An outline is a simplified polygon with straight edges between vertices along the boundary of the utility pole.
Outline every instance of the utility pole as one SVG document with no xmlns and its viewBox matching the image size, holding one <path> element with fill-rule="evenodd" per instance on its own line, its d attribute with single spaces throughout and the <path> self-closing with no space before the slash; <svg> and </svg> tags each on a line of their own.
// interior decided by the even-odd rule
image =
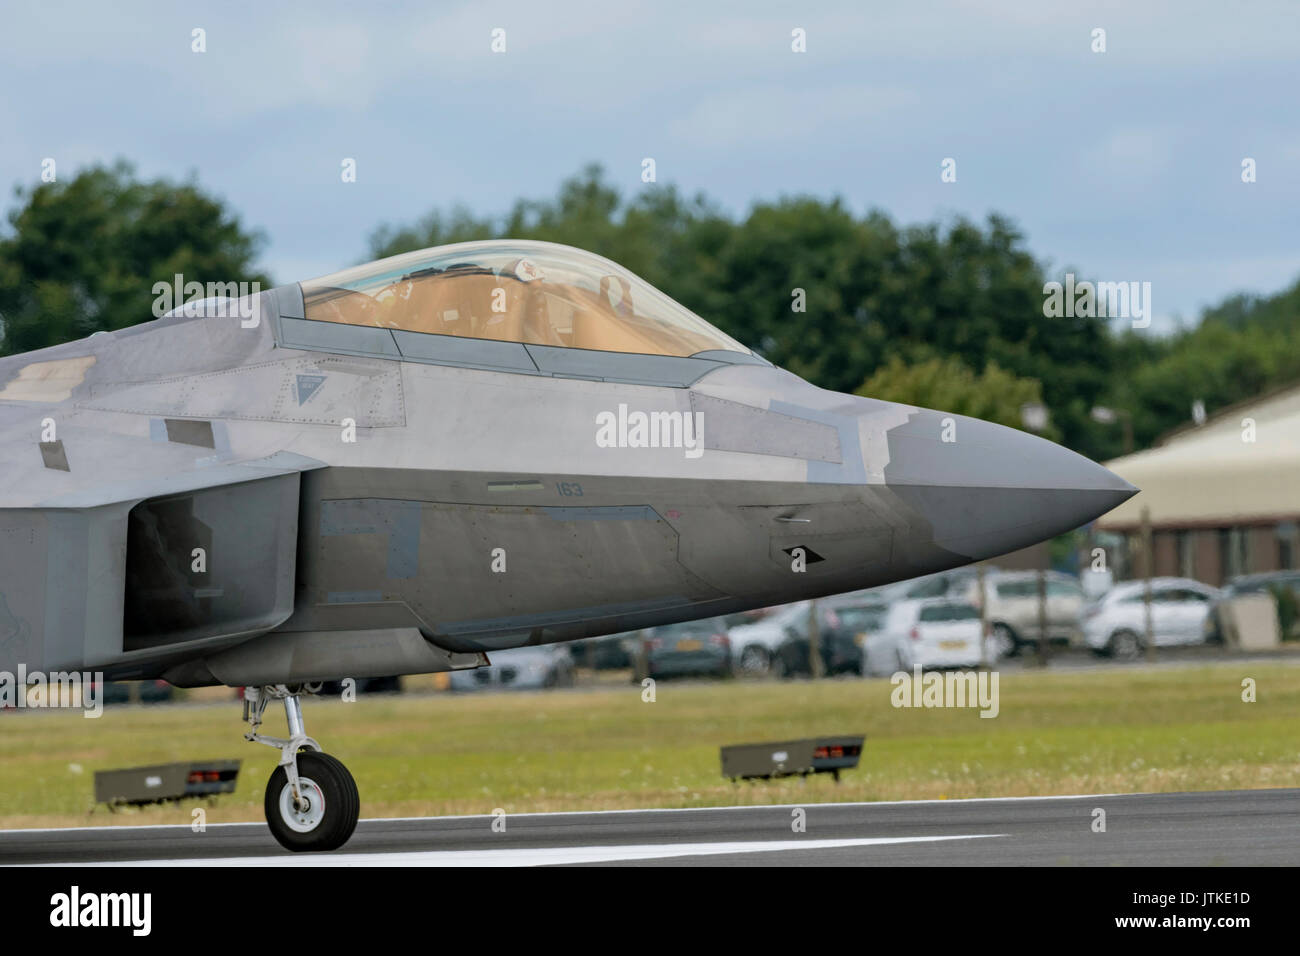
<svg viewBox="0 0 1300 956">
<path fill-rule="evenodd" d="M 1038 571 L 1037 579 L 1038 597 L 1038 628 L 1037 657 L 1039 666 L 1046 667 L 1048 663 L 1048 626 L 1047 603 L 1047 570 L 1043 568 Z"/>
<path fill-rule="evenodd" d="M 1152 611 L 1152 590 L 1151 583 L 1154 562 L 1153 545 L 1153 536 L 1150 521 L 1149 508 L 1144 506 L 1141 511 L 1140 521 L 1141 549 L 1143 557 L 1144 595 L 1144 635 L 1146 658 L 1147 662 L 1155 662 L 1156 656 Z"/>
<path fill-rule="evenodd" d="M 980 626 L 981 658 L 986 668 L 990 668 L 994 665 L 989 656 L 988 625 L 988 618 L 985 570 L 984 564 L 980 562 L 977 566 L 977 605 L 979 610 Z"/>
<path fill-rule="evenodd" d="M 811 600 L 809 610 L 809 662 L 811 675 L 814 679 L 821 678 L 824 674 L 823 663 L 820 650 L 821 640 L 818 604 L 817 600 Z"/>
</svg>

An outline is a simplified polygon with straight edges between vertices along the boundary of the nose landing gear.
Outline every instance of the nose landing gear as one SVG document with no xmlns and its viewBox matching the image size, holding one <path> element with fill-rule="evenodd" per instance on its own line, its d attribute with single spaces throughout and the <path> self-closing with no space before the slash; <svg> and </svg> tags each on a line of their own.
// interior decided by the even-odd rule
<svg viewBox="0 0 1300 956">
<path fill-rule="evenodd" d="M 359 817 L 359 795 L 353 778 L 340 761 L 322 752 L 319 743 L 305 734 L 299 697 L 303 693 L 315 693 L 318 688 L 311 685 L 273 685 L 244 688 L 244 720 L 252 726 L 245 739 L 275 747 L 281 751 L 279 765 L 268 782 L 264 802 L 264 810 L 272 834 L 281 845 L 292 851 L 326 851 L 341 847 L 352 835 Z M 258 732 L 266 706 L 273 698 L 284 701 L 289 738 L 267 737 Z"/>
</svg>

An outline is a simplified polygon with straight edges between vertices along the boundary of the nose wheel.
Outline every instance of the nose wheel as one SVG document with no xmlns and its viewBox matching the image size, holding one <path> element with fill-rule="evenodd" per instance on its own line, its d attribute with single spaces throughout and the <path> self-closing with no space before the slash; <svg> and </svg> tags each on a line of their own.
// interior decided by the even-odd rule
<svg viewBox="0 0 1300 956">
<path fill-rule="evenodd" d="M 297 754 L 298 784 L 296 797 L 285 766 L 277 767 L 267 785 L 264 807 L 269 826 L 277 841 L 288 849 L 296 851 L 332 850 L 341 846 L 350 838 L 359 817 L 359 795 L 353 778 L 342 763 L 330 755 L 314 752 L 305 752 Z"/>
<path fill-rule="evenodd" d="M 359 817 L 359 794 L 353 777 L 339 760 L 322 752 L 318 743 L 304 734 L 299 694 L 313 692 L 310 686 L 297 687 L 275 686 L 246 687 L 244 691 L 244 718 L 253 728 L 244 735 L 246 739 L 278 748 L 281 753 L 280 763 L 268 782 L 263 808 L 272 834 L 281 845 L 292 851 L 328 851 L 342 846 L 352 835 Z M 284 700 L 289 738 L 275 738 L 258 733 L 267 703 L 273 699 Z"/>
</svg>

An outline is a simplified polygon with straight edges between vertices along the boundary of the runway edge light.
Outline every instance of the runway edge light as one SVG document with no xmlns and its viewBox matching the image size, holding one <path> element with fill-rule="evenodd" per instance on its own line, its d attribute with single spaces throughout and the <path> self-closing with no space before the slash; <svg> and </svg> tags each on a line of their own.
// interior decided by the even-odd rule
<svg viewBox="0 0 1300 956">
<path fill-rule="evenodd" d="M 832 773 L 837 783 L 841 770 L 852 769 L 858 765 L 865 737 L 848 735 L 810 738 L 775 742 L 724 746 L 721 750 L 722 775 L 734 781 L 738 779 L 769 779 L 794 775 L 806 776 L 811 773 Z"/>
<path fill-rule="evenodd" d="M 101 771 L 94 774 L 95 801 L 113 807 L 119 805 L 141 805 L 194 797 L 208 797 L 235 791 L 241 760 L 212 760 L 208 761 L 192 761 Z"/>
</svg>

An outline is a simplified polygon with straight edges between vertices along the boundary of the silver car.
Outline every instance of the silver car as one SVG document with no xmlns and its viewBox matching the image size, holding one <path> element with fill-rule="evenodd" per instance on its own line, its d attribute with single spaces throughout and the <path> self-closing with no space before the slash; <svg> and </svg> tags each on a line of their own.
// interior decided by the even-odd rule
<svg viewBox="0 0 1300 956">
<path fill-rule="evenodd" d="M 567 646 L 562 645 L 544 645 L 514 648 L 490 653 L 491 667 L 454 671 L 450 675 L 450 688 L 456 691 L 468 691 L 486 689 L 534 690 L 573 686 L 573 662 Z"/>
<path fill-rule="evenodd" d="M 998 572 L 985 577 L 985 596 L 990 633 L 989 654 L 995 659 L 1016 654 L 1024 648 L 1036 646 L 1041 636 L 1039 582 L 1039 571 Z M 1082 639 L 1082 616 L 1086 602 L 1082 586 L 1070 576 L 1049 570 L 1046 574 L 1045 591 L 1045 615 L 1048 641 L 1056 643 L 1080 643 Z M 968 592 L 973 600 L 977 589 L 972 581 Z"/>
<path fill-rule="evenodd" d="M 1131 581 L 1116 586 L 1085 611 L 1084 626 L 1086 643 L 1095 651 L 1126 661 L 1140 656 L 1146 646 L 1145 629 L 1145 587 L 1143 581 Z M 1205 621 L 1213 603 L 1222 593 L 1217 589 L 1188 578 L 1154 578 L 1151 582 L 1151 618 L 1155 646 L 1198 644 L 1205 642 Z"/>
</svg>

